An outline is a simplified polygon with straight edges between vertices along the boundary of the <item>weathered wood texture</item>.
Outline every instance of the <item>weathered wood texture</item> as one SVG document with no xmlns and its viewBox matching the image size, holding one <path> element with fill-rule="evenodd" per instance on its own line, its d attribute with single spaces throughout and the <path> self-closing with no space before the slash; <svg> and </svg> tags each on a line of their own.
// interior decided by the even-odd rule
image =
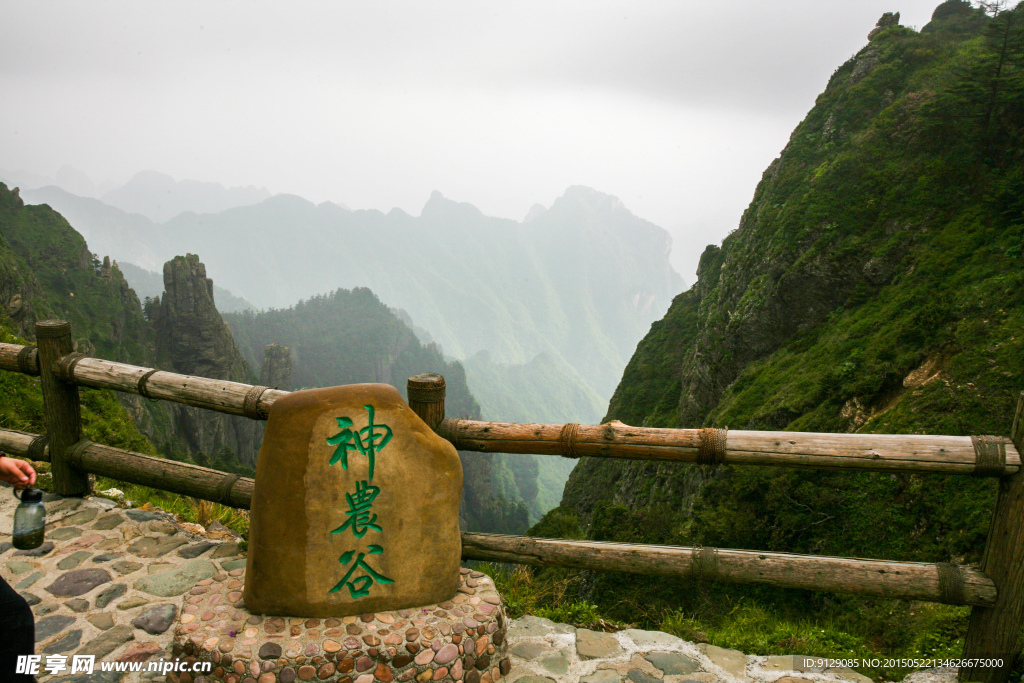
<svg viewBox="0 0 1024 683">
<path fill-rule="evenodd" d="M 437 430 L 438 425 L 444 420 L 445 408 L 446 386 L 444 378 L 440 374 L 430 373 L 422 373 L 409 378 L 407 382 L 407 394 L 409 407 L 433 430 Z"/>
<path fill-rule="evenodd" d="M 958 567 L 951 572 L 963 580 L 943 589 L 941 565 L 733 550 L 578 541 L 463 532 L 463 559 L 564 567 L 744 583 L 757 583 L 785 587 L 960 604 L 993 605 L 997 598 L 995 584 L 983 573 L 971 567 Z M 254 481 L 199 466 L 162 459 L 83 441 L 74 448 L 71 457 L 87 471 L 121 481 L 127 481 L 246 509 L 250 508 Z M 0 429 L 0 447 L 15 455 L 25 455 L 35 435 Z"/>
<path fill-rule="evenodd" d="M 254 483 L 253 479 L 191 464 L 150 456 L 86 441 L 77 445 L 72 456 L 86 471 L 113 479 L 147 486 L 244 509 L 250 508 Z"/>
<path fill-rule="evenodd" d="M 755 583 L 782 587 L 959 604 L 992 605 L 996 598 L 996 589 L 991 579 L 973 567 L 959 567 L 958 571 L 963 580 L 961 600 L 949 600 L 940 587 L 940 566 L 935 564 L 899 562 L 720 549 L 697 548 L 566 540 L 465 532 L 463 536 L 463 559 L 563 567 L 745 583 Z"/>
<path fill-rule="evenodd" d="M 44 461 L 49 462 L 50 459 L 48 446 L 44 447 L 37 453 L 31 453 L 31 447 L 33 442 L 41 436 L 33 434 L 11 430 L 0 430 L 0 451 L 4 451 L 9 455 L 40 461 Z"/>
<path fill-rule="evenodd" d="M 1024 473 L 1019 473 L 1001 479 L 982 562 L 982 570 L 994 580 L 999 592 L 996 603 L 988 607 L 975 607 L 972 612 L 964 648 L 964 658 L 1002 659 L 1005 665 L 1001 668 L 989 667 L 960 668 L 960 681 L 981 681 L 987 683 L 1003 683 L 1008 679 L 1014 658 L 1021 652 L 1020 634 L 1024 625 Z M 1011 436 L 1019 451 L 1024 445 L 1024 392 L 1021 392 L 1016 409 Z"/>
<path fill-rule="evenodd" d="M 245 509 L 250 509 L 254 480 L 221 471 L 120 449 L 83 440 L 72 447 L 70 457 L 75 465 L 90 473 L 121 481 L 138 484 Z M 0 429 L 0 449 L 13 456 L 32 457 L 30 446 L 40 435 Z M 48 450 L 43 450 L 38 460 L 49 460 Z"/>
<path fill-rule="evenodd" d="M 38 351 L 35 347 L 3 343 L 0 343 L 0 369 L 34 375 L 39 375 L 38 358 Z"/>
<path fill-rule="evenodd" d="M 81 415 L 78 388 L 59 379 L 52 368 L 53 362 L 73 352 L 73 343 L 70 324 L 64 321 L 50 320 L 35 323 L 35 330 L 38 342 L 38 353 L 44 409 L 44 421 L 50 451 L 54 493 L 66 496 L 80 496 L 89 493 L 89 482 L 87 473 L 72 465 L 67 458 L 68 450 L 82 438 Z"/>
<path fill-rule="evenodd" d="M 977 459 L 971 437 L 915 435 L 844 434 L 729 430 L 720 462 L 738 465 L 764 465 L 824 469 L 843 469 L 873 471 L 971 474 L 975 472 Z M 563 425 L 506 423 L 445 419 L 437 429 L 438 434 L 450 440 L 460 450 L 509 453 L 528 453 L 673 461 L 696 463 L 702 459 L 702 429 L 665 429 L 632 427 L 618 421 L 596 426 L 581 425 L 569 431 Z M 1006 442 L 1006 462 L 1003 472 L 1010 475 L 1020 470 L 1021 459 L 1017 448 Z"/>
<path fill-rule="evenodd" d="M 139 394 L 154 399 L 163 399 L 224 413 L 246 416 L 255 419 L 266 419 L 267 411 L 274 401 L 289 392 L 224 380 L 219 380 L 167 372 L 94 358 L 83 358 L 73 367 L 73 372 L 65 376 L 65 380 L 84 386 Z M 140 391 L 140 381 L 145 378 Z"/>
</svg>

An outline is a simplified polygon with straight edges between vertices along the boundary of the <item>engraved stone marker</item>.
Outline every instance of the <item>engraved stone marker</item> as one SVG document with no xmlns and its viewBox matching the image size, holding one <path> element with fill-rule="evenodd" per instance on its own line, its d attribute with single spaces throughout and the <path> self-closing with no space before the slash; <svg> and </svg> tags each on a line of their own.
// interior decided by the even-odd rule
<svg viewBox="0 0 1024 683">
<path fill-rule="evenodd" d="M 389 384 L 362 384 L 294 392 L 276 401 L 271 409 L 257 465 L 252 505 L 244 603 L 252 613 L 310 617 L 334 617 L 401 609 L 449 600 L 458 590 L 461 553 L 458 516 L 462 487 L 462 468 L 455 448 L 425 425 Z"/>
</svg>

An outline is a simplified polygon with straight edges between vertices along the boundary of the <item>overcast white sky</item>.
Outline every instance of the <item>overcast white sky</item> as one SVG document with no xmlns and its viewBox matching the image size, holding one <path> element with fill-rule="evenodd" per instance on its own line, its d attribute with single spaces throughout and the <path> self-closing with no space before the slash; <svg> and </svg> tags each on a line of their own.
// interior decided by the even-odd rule
<svg viewBox="0 0 1024 683">
<path fill-rule="evenodd" d="M 635 213 L 669 230 L 674 237 L 673 263 L 691 283 L 699 253 L 735 228 L 765 167 L 778 154 L 835 69 L 866 44 L 866 35 L 884 11 L 900 11 L 902 25 L 921 28 L 941 0 L 758 0 L 653 2 L 637 0 L 406 2 L 235 2 L 41 1 L 4 3 L 0 37 L 0 168 L 52 175 L 65 164 L 84 170 L 94 180 L 122 183 L 139 170 L 153 169 L 176 177 L 243 185 L 385 211 L 397 206 L 416 216 L 433 190 L 475 205 L 488 214 L 521 220 L 535 202 L 548 206 L 571 185 L 583 184 L 617 196 Z"/>
</svg>

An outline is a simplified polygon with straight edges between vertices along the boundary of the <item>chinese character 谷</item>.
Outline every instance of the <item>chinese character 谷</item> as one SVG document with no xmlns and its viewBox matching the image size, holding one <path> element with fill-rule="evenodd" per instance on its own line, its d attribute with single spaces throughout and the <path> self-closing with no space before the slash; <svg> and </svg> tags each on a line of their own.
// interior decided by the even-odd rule
<svg viewBox="0 0 1024 683">
<path fill-rule="evenodd" d="M 329 592 L 333 593 L 340 590 L 344 586 L 348 587 L 352 598 L 356 599 L 369 594 L 369 587 L 374 583 L 389 584 L 395 581 L 378 573 L 367 564 L 364 559 L 366 555 L 382 554 L 383 548 L 378 545 L 368 545 L 368 553 L 360 552 L 352 566 L 342 579 Z M 338 560 L 343 564 L 348 564 L 351 560 L 356 551 L 352 550 L 343 554 Z M 350 579 L 358 567 L 362 569 L 368 574 Z"/>
</svg>

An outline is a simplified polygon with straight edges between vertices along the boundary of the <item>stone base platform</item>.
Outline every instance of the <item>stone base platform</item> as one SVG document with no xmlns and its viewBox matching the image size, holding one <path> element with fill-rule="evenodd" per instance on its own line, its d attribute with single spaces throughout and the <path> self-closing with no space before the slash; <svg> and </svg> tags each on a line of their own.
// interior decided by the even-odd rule
<svg viewBox="0 0 1024 683">
<path fill-rule="evenodd" d="M 245 570 L 240 568 L 200 581 L 184 598 L 172 644 L 173 656 L 191 666 L 195 661 L 212 663 L 210 674 L 167 673 L 167 683 L 291 683 L 296 680 L 347 683 L 440 682 L 495 683 L 510 672 L 510 660 L 506 655 L 508 621 L 493 582 L 487 575 L 462 568 L 460 589 L 450 600 L 417 608 L 336 618 L 265 617 L 248 613 L 241 598 Z"/>
</svg>

